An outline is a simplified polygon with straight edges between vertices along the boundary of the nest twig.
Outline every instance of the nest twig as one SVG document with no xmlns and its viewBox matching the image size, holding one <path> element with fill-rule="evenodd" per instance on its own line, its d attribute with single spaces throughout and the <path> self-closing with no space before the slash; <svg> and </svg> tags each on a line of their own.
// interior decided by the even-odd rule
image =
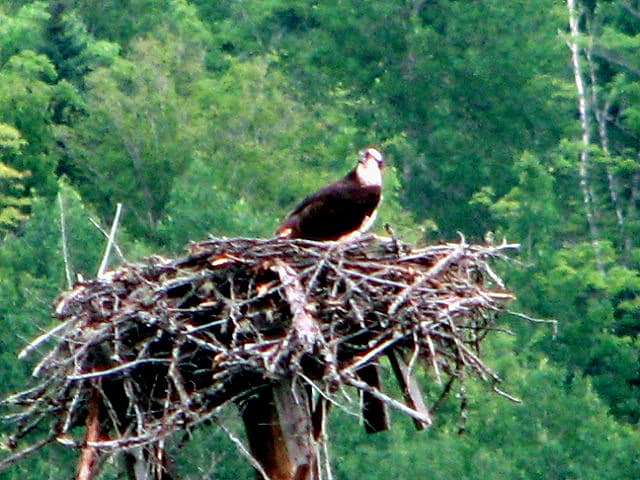
<svg viewBox="0 0 640 480">
<path fill-rule="evenodd" d="M 192 427 L 216 415 L 219 409 L 261 384 L 298 377 L 310 382 L 327 399 L 343 384 L 363 390 L 420 421 L 429 422 L 423 411 L 397 400 L 360 380 L 356 372 L 390 352 L 401 352 L 410 371 L 419 361 L 430 370 L 446 391 L 450 386 L 447 379 L 472 374 L 492 383 L 499 379 L 479 356 L 478 345 L 494 326 L 494 317 L 512 297 L 487 262 L 493 257 L 501 256 L 515 245 L 471 246 L 464 242 L 413 249 L 394 241 L 368 236 L 351 243 L 321 243 L 301 240 L 215 239 L 192 244 L 185 256 L 176 259 L 150 258 L 143 263 L 124 265 L 96 280 L 80 282 L 58 298 L 54 311 L 61 324 L 26 347 L 23 356 L 38 350 L 41 357 L 34 369 L 35 385 L 6 399 L 3 404 L 13 410 L 8 417 L 14 424 L 14 432 L 7 443 L 12 447 L 36 429 L 42 433 L 25 452 L 54 439 L 73 447 L 83 443 L 75 428 L 86 420 L 88 400 L 97 393 L 105 411 L 104 430 L 110 434 L 94 442 L 92 446 L 106 453 L 161 441 L 176 431 Z"/>
</svg>

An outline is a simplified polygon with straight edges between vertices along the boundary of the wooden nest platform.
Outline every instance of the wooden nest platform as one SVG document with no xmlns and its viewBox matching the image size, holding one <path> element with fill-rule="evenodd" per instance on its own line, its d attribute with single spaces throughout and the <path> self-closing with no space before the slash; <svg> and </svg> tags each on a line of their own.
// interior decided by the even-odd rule
<svg viewBox="0 0 640 480">
<path fill-rule="evenodd" d="M 265 478 L 320 478 L 314 451 L 306 449 L 306 441 L 321 442 L 325 410 L 345 385 L 362 392 L 361 412 L 368 432 L 388 428 L 387 405 L 412 417 L 419 429 L 431 423 L 432 406 L 423 400 L 412 372 L 418 364 L 427 369 L 445 394 L 453 381 L 472 374 L 494 384 L 499 379 L 480 357 L 478 345 L 493 328 L 496 315 L 512 297 L 488 263 L 491 259 L 502 256 L 515 245 L 473 246 L 462 242 L 414 249 L 395 240 L 369 236 L 346 243 L 275 239 L 215 239 L 191 244 L 186 254 L 178 259 L 150 258 L 141 263 L 126 264 L 95 280 L 79 282 L 56 300 L 55 315 L 62 323 L 32 342 L 20 355 L 27 356 L 37 351 L 41 357 L 34 369 L 35 385 L 3 401 L 15 428 L 7 444 L 15 449 L 25 441 L 28 446 L 13 455 L 22 456 L 53 440 L 82 450 L 79 478 L 92 478 L 99 458 L 118 452 L 146 451 L 144 459 L 154 466 L 157 478 L 173 478 L 160 452 L 168 436 L 210 420 L 226 405 L 238 405 L 245 421 L 253 466 Z M 377 368 L 381 359 L 386 356 L 403 392 L 402 398 L 393 398 L 383 390 Z M 281 446 L 263 446 L 268 439 L 280 439 Z M 285 461 L 274 460 L 285 450 Z M 289 468 L 291 475 L 278 471 Z"/>
</svg>

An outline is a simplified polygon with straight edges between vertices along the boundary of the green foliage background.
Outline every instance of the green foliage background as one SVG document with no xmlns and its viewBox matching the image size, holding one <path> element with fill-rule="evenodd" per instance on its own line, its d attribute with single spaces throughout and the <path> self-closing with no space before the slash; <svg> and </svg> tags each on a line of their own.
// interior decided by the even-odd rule
<svg viewBox="0 0 640 480">
<path fill-rule="evenodd" d="M 107 229 L 119 201 L 125 206 L 118 244 L 129 261 L 151 253 L 176 254 L 187 241 L 214 235 L 270 236 L 281 217 L 304 195 L 351 169 L 358 148 L 379 144 L 388 156 L 384 205 L 376 228 L 389 221 L 404 239 L 414 242 L 454 241 L 459 231 L 472 241 L 482 241 L 486 234 L 523 244 L 517 263 L 497 266 L 518 295 L 518 310 L 559 321 L 558 331 L 517 318 L 503 318 L 515 336 L 497 334 L 487 343 L 485 355 L 505 379 L 504 388 L 525 402 L 515 405 L 475 384 L 468 385 L 469 412 L 464 435 L 458 435 L 460 396 L 452 395 L 431 431 L 417 433 L 406 419 L 397 417 L 390 432 L 373 436 L 359 432 L 356 418 L 336 410 L 330 427 L 334 479 L 377 478 L 640 479 L 640 274 L 640 217 L 640 3 L 636 0 L 578 0 L 579 38 L 570 37 L 567 4 L 556 0 L 492 0 L 288 1 L 232 0 L 32 1 L 0 0 L 0 325 L 0 379 L 4 395 L 26 385 L 30 366 L 15 355 L 30 338 L 52 325 L 50 303 L 67 284 L 61 244 L 61 220 L 68 236 L 69 265 L 73 275 L 95 276 L 105 239 L 91 221 Z M 247 478 L 251 469 L 216 425 L 197 431 L 181 447 L 179 468 L 184 478 Z M 56 445 L 0 474 L 0 479 L 71 478 L 74 462 L 72 453 Z M 590 144 L 585 147 L 577 111 L 578 99 L 567 41 L 575 41 L 582 49 L 582 73 L 587 85 Z M 589 227 L 581 181 L 590 188 L 593 229 Z M 103 479 L 123 478 L 121 464 L 107 464 Z M 590 161 L 585 179 L 579 154 L 586 149 Z M 234 415 L 225 421 L 238 428 Z"/>
</svg>

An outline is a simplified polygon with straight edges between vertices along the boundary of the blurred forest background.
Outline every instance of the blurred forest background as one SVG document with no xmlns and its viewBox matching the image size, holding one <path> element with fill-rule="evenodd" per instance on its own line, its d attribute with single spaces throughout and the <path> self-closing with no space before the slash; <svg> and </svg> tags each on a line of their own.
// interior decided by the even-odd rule
<svg viewBox="0 0 640 480">
<path fill-rule="evenodd" d="M 473 383 L 451 397 L 428 432 L 414 432 L 410 421 L 396 417 L 392 431 L 368 437 L 357 428 L 357 419 L 335 411 L 330 431 L 335 479 L 640 479 L 640 60 L 640 0 L 393 0 L 370 2 L 351 0 L 304 1 L 268 0 L 54 0 L 47 2 L 0 0 L 0 325 L 0 379 L 3 395 L 25 385 L 30 367 L 15 356 L 26 341 L 52 325 L 50 303 L 74 275 L 95 276 L 106 239 L 93 222 L 108 230 L 118 201 L 125 206 L 117 241 L 126 259 L 133 260 L 152 253 L 177 254 L 186 242 L 212 234 L 230 236 L 270 236 L 279 220 L 301 197 L 352 168 L 358 148 L 375 142 L 388 154 L 384 206 L 376 228 L 389 221 L 406 241 L 417 242 L 455 241 L 459 230 L 471 241 L 482 241 L 488 233 L 523 245 L 516 262 L 496 266 L 519 297 L 517 309 L 535 316 L 558 319 L 558 331 L 513 317 L 502 321 L 515 335 L 495 334 L 484 353 L 504 379 L 503 389 L 525 401 L 516 405 Z M 213 427 L 196 432 L 181 447 L 179 468 L 185 479 L 234 479 L 251 477 L 251 470 L 224 435 Z M 73 453 L 58 445 L 0 474 L 0 479 L 70 479 L 75 465 Z M 61 225 L 66 227 L 69 272 L 64 271 Z M 103 472 L 103 479 L 119 478 L 122 469 L 116 461 Z M 465 432 L 461 435 L 460 403 L 469 400 Z"/>
</svg>

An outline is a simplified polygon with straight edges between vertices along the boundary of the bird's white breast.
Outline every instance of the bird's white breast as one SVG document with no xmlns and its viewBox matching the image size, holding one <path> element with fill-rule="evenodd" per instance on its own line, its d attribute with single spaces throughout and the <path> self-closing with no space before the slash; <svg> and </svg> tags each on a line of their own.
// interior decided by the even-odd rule
<svg viewBox="0 0 640 480">
<path fill-rule="evenodd" d="M 380 169 L 375 159 L 369 157 L 366 161 L 359 163 L 356 169 L 356 174 L 358 178 L 359 183 L 364 186 L 380 186 L 382 182 L 381 173 Z"/>
</svg>

